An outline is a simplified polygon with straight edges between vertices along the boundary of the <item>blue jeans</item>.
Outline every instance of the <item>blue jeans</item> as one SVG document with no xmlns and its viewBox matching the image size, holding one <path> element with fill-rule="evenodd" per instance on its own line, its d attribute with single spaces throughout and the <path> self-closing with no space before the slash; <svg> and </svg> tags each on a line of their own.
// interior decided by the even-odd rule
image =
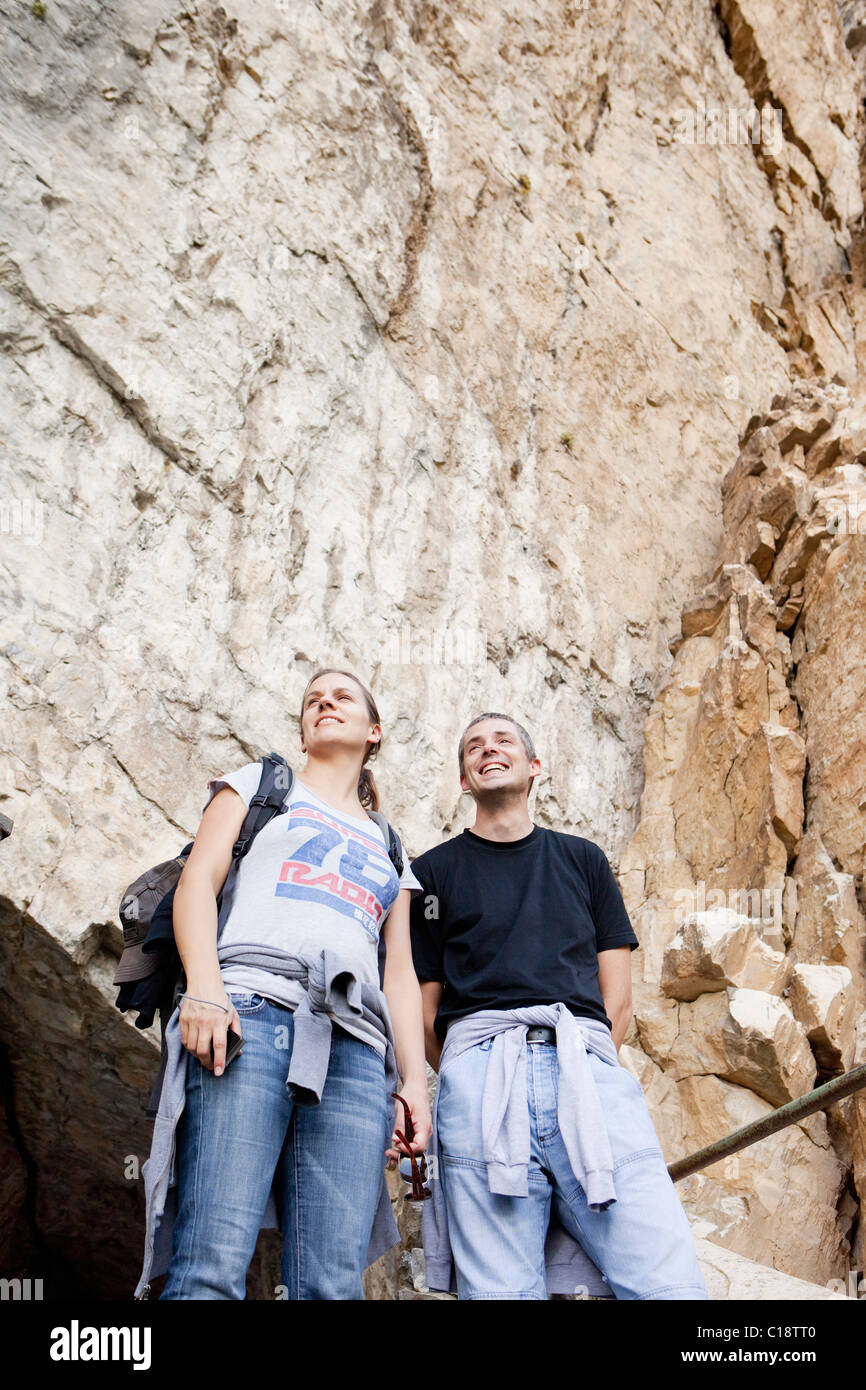
<svg viewBox="0 0 866 1390">
<path fill-rule="evenodd" d="M 281 1269 L 282 1296 L 294 1300 L 363 1300 L 362 1276 L 381 1184 L 393 1110 L 386 1093 L 384 1061 L 373 1048 L 334 1025 L 329 1066 L 320 1104 L 310 1107 L 295 1105 L 285 1084 L 293 1035 L 293 1012 L 256 994 L 229 991 L 241 1020 L 244 1049 L 219 1078 L 189 1056 L 185 1106 L 177 1132 L 178 1209 L 173 1235 L 173 1251 L 162 1299 L 244 1299 L 247 1273 L 274 1178 L 283 1239 Z"/>
<path fill-rule="evenodd" d="M 555 1045 L 527 1044 L 527 1083 L 531 1141 L 527 1197 L 507 1197 L 489 1193 L 482 1147 L 481 1101 L 491 1043 L 490 1039 L 448 1060 L 439 1077 L 438 1118 L 442 1182 L 460 1299 L 546 1299 L 544 1247 L 551 1211 L 597 1265 L 617 1299 L 707 1299 L 688 1222 L 669 1176 L 639 1082 L 626 1070 L 589 1053 L 589 1060 L 604 1112 L 614 1164 L 615 1202 L 604 1211 L 590 1211 L 581 1185 L 575 1180 L 557 1121 L 558 1063 Z"/>
</svg>

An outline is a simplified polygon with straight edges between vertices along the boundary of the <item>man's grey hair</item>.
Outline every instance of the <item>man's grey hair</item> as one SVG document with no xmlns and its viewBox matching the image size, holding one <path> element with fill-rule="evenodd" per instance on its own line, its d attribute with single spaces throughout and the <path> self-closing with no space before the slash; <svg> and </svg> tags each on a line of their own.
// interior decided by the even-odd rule
<svg viewBox="0 0 866 1390">
<path fill-rule="evenodd" d="M 527 730 L 515 719 L 510 715 L 499 712 L 484 712 L 473 718 L 463 731 L 458 745 L 458 759 L 460 775 L 464 774 L 464 747 L 466 736 L 471 728 L 478 723 L 490 719 L 499 719 L 504 720 L 514 726 L 520 735 L 529 761 L 533 761 L 536 756 L 535 748 L 531 737 Z"/>
</svg>

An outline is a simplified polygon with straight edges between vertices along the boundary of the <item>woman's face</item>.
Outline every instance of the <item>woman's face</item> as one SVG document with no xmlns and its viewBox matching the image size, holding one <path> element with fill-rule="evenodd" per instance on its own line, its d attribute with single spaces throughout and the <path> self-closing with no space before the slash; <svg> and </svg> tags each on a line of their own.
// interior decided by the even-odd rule
<svg viewBox="0 0 866 1390">
<path fill-rule="evenodd" d="M 305 694 L 301 725 L 302 750 L 309 754 L 323 753 L 338 747 L 357 750 L 362 756 L 368 743 L 377 743 L 381 737 L 381 726 L 371 723 L 363 691 L 353 679 L 338 672 L 328 672 L 314 681 Z"/>
</svg>

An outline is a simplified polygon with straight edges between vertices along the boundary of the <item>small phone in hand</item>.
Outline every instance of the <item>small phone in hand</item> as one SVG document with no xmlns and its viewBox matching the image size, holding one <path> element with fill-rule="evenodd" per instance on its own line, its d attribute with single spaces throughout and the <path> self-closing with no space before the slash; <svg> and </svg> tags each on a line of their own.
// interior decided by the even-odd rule
<svg viewBox="0 0 866 1390">
<path fill-rule="evenodd" d="M 238 1055 L 241 1050 L 243 1043 L 243 1038 L 230 1027 L 227 1030 L 226 1041 L 225 1068 Z M 214 1061 L 214 1053 L 213 1042 L 211 1042 L 211 1060 Z"/>
</svg>

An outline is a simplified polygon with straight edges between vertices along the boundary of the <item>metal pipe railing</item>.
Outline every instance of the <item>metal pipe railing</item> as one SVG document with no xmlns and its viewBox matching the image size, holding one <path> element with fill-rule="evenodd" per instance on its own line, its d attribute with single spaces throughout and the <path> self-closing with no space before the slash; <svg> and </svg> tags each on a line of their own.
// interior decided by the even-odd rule
<svg viewBox="0 0 866 1390">
<path fill-rule="evenodd" d="M 692 1154 L 669 1165 L 668 1171 L 673 1181 L 678 1181 L 707 1166 L 731 1155 L 840 1100 L 866 1086 L 866 1065 L 862 1065 L 789 1102 L 761 1118 Z"/>
</svg>

